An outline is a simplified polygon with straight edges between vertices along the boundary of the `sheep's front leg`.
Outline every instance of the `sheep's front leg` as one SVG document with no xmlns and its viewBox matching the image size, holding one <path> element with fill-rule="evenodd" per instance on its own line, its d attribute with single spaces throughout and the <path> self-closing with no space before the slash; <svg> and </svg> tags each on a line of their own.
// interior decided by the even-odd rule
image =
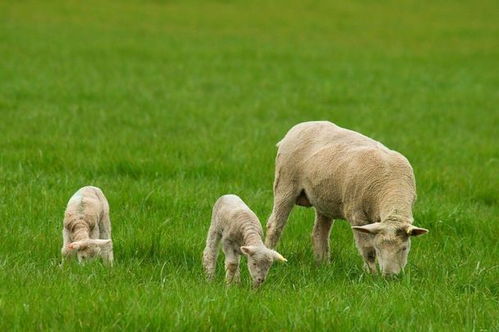
<svg viewBox="0 0 499 332">
<path fill-rule="evenodd" d="M 356 244 L 360 254 L 363 258 L 364 262 L 364 269 L 369 272 L 374 274 L 377 273 L 376 262 L 376 253 L 373 244 L 373 236 L 369 234 L 362 233 L 354 231 L 354 236 Z"/>
<path fill-rule="evenodd" d="M 329 240 L 330 232 L 334 222 L 331 218 L 325 216 L 316 211 L 315 223 L 312 234 L 312 241 L 315 259 L 317 263 L 326 263 L 329 261 L 330 253 L 329 244 Z"/>
<path fill-rule="evenodd" d="M 240 271 L 239 267 L 240 263 L 240 258 L 239 249 L 236 243 L 229 241 L 225 241 L 223 249 L 225 256 L 225 260 L 226 280 L 227 284 L 240 283 Z"/>
</svg>

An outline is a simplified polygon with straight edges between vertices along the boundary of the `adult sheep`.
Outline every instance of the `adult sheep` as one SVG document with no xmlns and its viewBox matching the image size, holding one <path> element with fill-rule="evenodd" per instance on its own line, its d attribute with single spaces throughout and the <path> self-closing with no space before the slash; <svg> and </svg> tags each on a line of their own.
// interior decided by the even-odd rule
<svg viewBox="0 0 499 332">
<path fill-rule="evenodd" d="M 357 247 L 364 260 L 364 266 L 369 272 L 376 273 L 376 259 L 384 275 L 397 274 L 405 267 L 410 246 L 410 237 L 425 234 L 428 230 L 413 226 L 412 208 L 416 198 L 415 180 L 411 165 L 403 155 L 386 147 L 380 143 L 357 132 L 342 128 L 328 121 L 303 122 L 293 127 L 278 144 L 275 174 L 273 211 L 267 223 L 267 233 L 265 244 L 270 248 L 275 248 L 293 206 L 314 207 L 316 215 L 312 235 L 313 249 L 316 260 L 320 262 L 329 261 L 329 234 L 335 219 L 346 219 L 352 226 Z"/>
</svg>

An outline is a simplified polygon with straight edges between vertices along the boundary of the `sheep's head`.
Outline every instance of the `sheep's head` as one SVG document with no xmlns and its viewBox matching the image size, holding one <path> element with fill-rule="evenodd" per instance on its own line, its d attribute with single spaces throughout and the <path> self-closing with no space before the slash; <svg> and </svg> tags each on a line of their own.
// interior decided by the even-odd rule
<svg viewBox="0 0 499 332">
<path fill-rule="evenodd" d="M 104 250 L 108 248 L 112 245 L 112 240 L 91 239 L 89 240 L 83 240 L 69 243 L 62 251 L 66 254 L 72 254 L 76 253 L 79 262 L 82 263 L 93 259 L 100 254 L 101 250 Z"/>
<path fill-rule="evenodd" d="M 382 223 L 374 223 L 362 226 L 355 226 L 351 227 L 356 231 L 367 233 L 374 236 L 373 243 L 379 266 L 383 275 L 394 275 L 400 273 L 404 268 L 407 263 L 407 259 L 411 244 L 411 236 L 418 236 L 427 233 L 427 229 L 416 227 L 407 222 L 403 223 L 397 222 L 384 222 Z"/>
<path fill-rule="evenodd" d="M 253 286 L 256 287 L 260 286 L 265 280 L 269 270 L 271 266 L 274 261 L 286 262 L 287 260 L 281 255 L 277 252 L 263 245 L 257 246 L 250 245 L 252 246 L 244 246 L 240 247 L 241 252 L 248 257 L 248 266 L 250 274 L 253 280 Z"/>
</svg>

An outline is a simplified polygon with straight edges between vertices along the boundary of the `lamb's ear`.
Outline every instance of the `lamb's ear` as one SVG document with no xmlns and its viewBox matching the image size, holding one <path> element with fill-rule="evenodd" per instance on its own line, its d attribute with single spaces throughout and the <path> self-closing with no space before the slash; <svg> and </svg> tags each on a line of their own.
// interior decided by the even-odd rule
<svg viewBox="0 0 499 332">
<path fill-rule="evenodd" d="M 68 244 L 67 244 L 65 249 L 69 252 L 69 251 L 78 250 L 81 248 L 82 248 L 82 242 L 80 241 L 75 241 L 77 242 L 72 242 Z"/>
<path fill-rule="evenodd" d="M 372 223 L 370 224 L 365 225 L 361 226 L 352 226 L 352 229 L 360 232 L 372 234 L 376 234 L 382 229 L 382 225 L 379 223 Z"/>
<path fill-rule="evenodd" d="M 63 256 L 67 256 L 72 254 L 73 250 L 72 251 L 69 247 L 69 243 L 68 245 L 62 247 L 61 249 L 61 253 Z"/>
<path fill-rule="evenodd" d="M 273 254 L 274 258 L 273 256 L 274 261 L 287 262 L 287 259 L 282 256 L 282 255 L 275 251 L 273 251 Z"/>
<path fill-rule="evenodd" d="M 416 227 L 411 225 L 407 230 L 407 234 L 410 236 L 417 236 L 425 234 L 429 232 L 429 230 L 422 228 Z"/>
<path fill-rule="evenodd" d="M 240 249 L 242 253 L 248 256 L 249 256 L 253 255 L 256 251 L 256 247 L 254 246 L 241 246 Z"/>
<path fill-rule="evenodd" d="M 89 246 L 94 246 L 101 247 L 101 248 L 109 246 L 112 242 L 112 240 L 108 239 L 102 240 L 104 239 L 94 239 L 87 241 L 89 242 Z"/>
</svg>

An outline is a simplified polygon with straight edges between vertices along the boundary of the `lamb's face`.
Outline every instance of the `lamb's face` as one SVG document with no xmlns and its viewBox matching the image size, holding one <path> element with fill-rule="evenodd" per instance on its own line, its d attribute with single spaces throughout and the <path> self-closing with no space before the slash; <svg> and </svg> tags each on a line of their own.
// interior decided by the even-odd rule
<svg viewBox="0 0 499 332">
<path fill-rule="evenodd" d="M 84 263 L 95 258 L 101 254 L 101 250 L 107 250 L 112 247 L 112 240 L 94 239 L 88 239 L 69 243 L 62 250 L 63 255 L 71 255 L 76 254 L 79 263 Z"/>
<path fill-rule="evenodd" d="M 248 268 L 251 276 L 253 280 L 253 286 L 256 287 L 260 286 L 265 280 L 274 260 L 282 261 L 283 262 L 287 261 L 284 257 L 275 251 L 267 248 L 263 245 L 259 246 L 245 246 L 241 247 L 241 251 L 248 257 Z"/>
<path fill-rule="evenodd" d="M 248 268 L 253 281 L 254 286 L 257 287 L 262 284 L 265 280 L 269 270 L 272 265 L 273 261 L 271 254 L 267 252 L 269 250 L 261 250 L 252 255 L 248 257 Z"/>
<path fill-rule="evenodd" d="M 77 256 L 79 263 L 84 263 L 92 260 L 97 256 L 99 255 L 101 250 L 98 246 L 93 245 L 82 249 L 77 250 Z"/>
<path fill-rule="evenodd" d="M 411 242 L 410 237 L 425 234 L 428 230 L 416 227 L 408 223 L 394 222 L 396 223 L 375 223 L 362 226 L 352 226 L 354 230 L 374 235 L 373 244 L 380 269 L 383 275 L 394 275 L 399 273 L 403 270 L 407 263 L 408 254 L 411 246 Z"/>
</svg>

